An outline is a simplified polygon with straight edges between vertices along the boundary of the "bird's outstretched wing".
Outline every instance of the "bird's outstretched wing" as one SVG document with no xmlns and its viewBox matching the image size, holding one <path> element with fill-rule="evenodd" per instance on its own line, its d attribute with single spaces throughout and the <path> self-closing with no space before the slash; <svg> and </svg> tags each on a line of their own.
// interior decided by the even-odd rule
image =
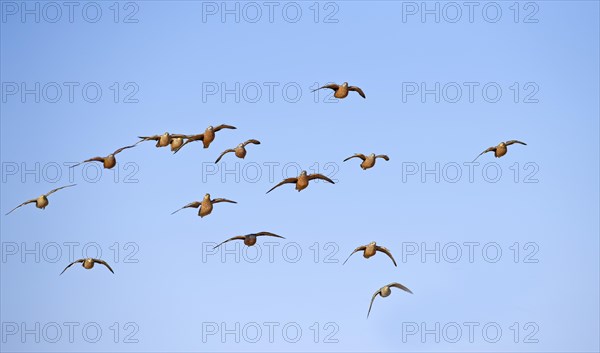
<svg viewBox="0 0 600 353">
<path fill-rule="evenodd" d="M 123 151 L 123 150 L 135 147 L 137 144 L 136 142 L 136 144 L 123 147 L 122 147 L 118 149 L 113 152 L 113 155 L 115 155 Z"/>
<path fill-rule="evenodd" d="M 505 142 L 505 145 L 511 145 L 516 143 L 518 144 L 527 145 L 526 143 L 516 140 L 510 140 Z"/>
<path fill-rule="evenodd" d="M 413 294 L 413 292 L 409 289 L 403 285 L 399 283 L 395 282 L 388 284 L 389 287 L 395 287 L 403 290 L 409 293 Z"/>
<path fill-rule="evenodd" d="M 214 250 L 216 248 L 227 242 L 234 240 L 245 240 L 245 236 L 237 236 L 230 238 L 213 247 Z"/>
<path fill-rule="evenodd" d="M 107 267 L 110 271 L 111 272 L 114 274 L 114 272 L 113 270 L 107 262 L 103 260 L 97 259 L 93 259 L 94 262 L 100 264 L 101 264 Z"/>
<path fill-rule="evenodd" d="M 77 260 L 71 263 L 67 266 L 65 268 L 60 274 L 61 275 L 70 267 L 76 263 L 81 263 L 85 261 L 84 259 L 81 259 Z"/>
<path fill-rule="evenodd" d="M 389 157 L 386 155 L 376 155 L 375 158 L 382 158 L 387 161 L 389 161 Z"/>
<path fill-rule="evenodd" d="M 348 89 L 350 91 L 356 91 L 361 96 L 366 99 L 366 96 L 363 91 L 359 87 L 355 86 L 349 86 Z"/>
<path fill-rule="evenodd" d="M 376 246 L 376 250 L 385 253 L 393 262 L 396 267 L 398 267 L 397 266 L 396 262 L 391 253 L 387 248 L 379 246 Z"/>
<path fill-rule="evenodd" d="M 374 300 L 377 296 L 378 295 L 380 294 L 381 289 L 378 290 L 378 291 L 373 294 L 372 299 L 370 303 L 369 309 L 368 311 L 367 318 L 369 317 L 371 309 L 372 309 L 372 305 L 374 301 Z"/>
<path fill-rule="evenodd" d="M 99 162 L 104 163 L 104 157 L 92 157 L 94 158 L 87 159 L 81 162 L 74 165 L 70 166 L 70 168 L 73 168 L 78 166 L 84 163 L 92 162 L 96 161 Z"/>
<path fill-rule="evenodd" d="M 139 139 L 140 137 L 140 141 L 138 141 L 138 143 L 146 141 L 155 140 L 153 141 L 158 141 L 161 137 L 161 135 L 155 135 L 153 136 L 138 136 Z"/>
<path fill-rule="evenodd" d="M 363 160 L 363 162 L 366 158 L 367 157 L 363 154 L 357 153 L 345 159 L 344 160 L 343 162 L 347 161 L 353 158 L 359 158 Z"/>
<path fill-rule="evenodd" d="M 261 142 L 255 139 L 250 139 L 243 143 L 243 145 L 244 147 L 249 144 L 254 144 L 258 145 L 262 143 Z"/>
<path fill-rule="evenodd" d="M 273 187 L 268 191 L 266 192 L 267 194 L 276 188 L 287 183 L 295 183 L 299 180 L 297 178 L 293 177 L 291 178 L 289 178 L 285 179 Z"/>
<path fill-rule="evenodd" d="M 326 88 L 331 89 L 335 91 L 339 89 L 340 86 L 336 84 L 332 83 L 334 84 L 329 84 L 313 90 L 311 91 L 314 92 L 318 90 Z"/>
<path fill-rule="evenodd" d="M 335 184 L 331 179 L 321 174 L 310 174 L 312 175 L 308 175 L 308 180 L 310 180 L 319 179 L 324 180 L 330 183 Z"/>
<path fill-rule="evenodd" d="M 223 198 L 218 198 L 211 200 L 211 203 L 217 203 L 224 202 L 237 204 L 237 202 L 235 201 L 230 200 Z"/>
<path fill-rule="evenodd" d="M 215 164 L 217 164 L 225 154 L 232 152 L 236 152 L 235 151 L 234 149 L 228 149 L 226 150 L 220 154 L 216 161 L 215 160 Z"/>
<path fill-rule="evenodd" d="M 495 145 L 494 147 L 490 147 L 478 155 L 472 162 L 474 162 L 476 160 L 482 155 L 488 152 L 491 152 L 496 150 L 496 149 Z"/>
<path fill-rule="evenodd" d="M 192 202 L 173 212 L 172 211 L 171 215 L 176 213 L 183 209 L 188 208 L 196 208 L 200 207 L 201 203 L 202 202 L 194 201 L 196 202 Z"/>
<path fill-rule="evenodd" d="M 46 194 L 45 195 L 46 197 L 50 195 L 55 192 L 65 188 L 71 187 L 77 185 L 75 184 L 70 184 L 72 185 L 68 185 L 57 188 L 52 190 Z"/>
<path fill-rule="evenodd" d="M 359 251 L 364 251 L 366 248 L 366 246 L 360 246 L 356 248 L 348 257 L 344 262 L 343 265 L 345 265 L 345 264 L 353 254 Z"/>
<path fill-rule="evenodd" d="M 223 124 L 222 124 L 213 128 L 214 132 L 215 132 L 219 131 L 223 129 L 238 129 L 234 126 Z"/>
<path fill-rule="evenodd" d="M 270 236 L 285 239 L 284 237 L 270 232 L 262 231 L 264 232 L 260 232 L 251 234 L 248 235 L 261 236 Z"/>
<path fill-rule="evenodd" d="M 26 201 L 21 204 L 17 206 L 7 213 L 4 215 L 7 215 L 11 213 L 18 208 L 28 204 L 31 203 L 35 202 L 38 200 L 36 199 L 33 199 Z"/>
</svg>

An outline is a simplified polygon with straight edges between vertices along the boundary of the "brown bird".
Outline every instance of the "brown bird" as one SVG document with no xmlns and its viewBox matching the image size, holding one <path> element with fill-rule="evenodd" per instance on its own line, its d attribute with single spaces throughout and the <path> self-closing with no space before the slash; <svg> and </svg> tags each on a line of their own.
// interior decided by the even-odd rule
<svg viewBox="0 0 600 353">
<path fill-rule="evenodd" d="M 215 133 L 223 129 L 237 129 L 236 127 L 229 125 L 223 124 L 215 127 L 210 126 L 206 129 L 204 133 L 196 135 L 187 136 L 187 140 L 180 146 L 174 150 L 174 153 L 178 152 L 182 147 L 191 142 L 202 140 L 203 142 L 204 148 L 208 148 L 215 138 Z"/>
<path fill-rule="evenodd" d="M 84 259 L 80 259 L 75 261 L 71 263 L 62 271 L 60 275 L 61 275 L 70 267 L 76 263 L 82 263 L 82 267 L 86 268 L 84 269 L 89 269 L 93 268 L 96 263 L 101 264 L 105 266 L 114 274 L 114 272 L 110 266 L 109 267 L 108 263 L 103 260 L 92 258 L 86 258 Z"/>
<path fill-rule="evenodd" d="M 210 194 L 207 193 L 201 202 L 196 201 L 192 202 L 173 212 L 170 214 L 173 214 L 185 208 L 196 208 L 200 207 L 198 214 L 201 218 L 208 215 L 212 212 L 213 208 L 213 204 L 223 202 L 225 202 L 237 204 L 237 202 L 222 198 L 211 199 Z"/>
<path fill-rule="evenodd" d="M 377 295 L 379 295 L 384 298 L 389 296 L 391 293 L 391 287 L 394 287 L 399 288 L 409 293 L 413 294 L 412 291 L 400 283 L 395 282 L 387 285 L 381 288 L 376 292 L 374 293 L 372 298 L 367 316 L 368 319 L 372 306 L 373 302 Z"/>
<path fill-rule="evenodd" d="M 250 139 L 243 143 L 241 143 L 236 147 L 232 149 L 228 149 L 221 153 L 221 155 L 216 159 L 215 164 L 219 162 L 224 155 L 231 152 L 234 152 L 236 157 L 243 159 L 245 158 L 247 152 L 245 148 L 245 146 L 251 143 L 256 145 L 260 144 L 260 141 L 254 139 Z"/>
<path fill-rule="evenodd" d="M 364 170 L 371 168 L 375 165 L 376 161 L 377 158 L 381 158 L 387 161 L 389 161 L 389 157 L 386 155 L 376 155 L 373 153 L 367 156 L 358 153 L 354 155 L 345 159 L 343 162 L 347 161 L 350 159 L 355 158 L 359 158 L 363 161 L 360 165 L 360 167 Z"/>
<path fill-rule="evenodd" d="M 348 86 L 348 82 L 344 82 L 341 86 L 336 84 L 332 84 L 326 85 L 312 91 L 312 92 L 325 88 L 331 89 L 335 91 L 334 96 L 335 97 L 341 99 L 342 99 L 348 96 L 348 92 L 350 91 L 354 91 L 358 92 L 358 94 L 364 98 L 366 98 L 365 94 L 364 93 L 359 87 L 355 86 Z"/>
<path fill-rule="evenodd" d="M 270 236 L 285 239 L 285 238 L 276 234 L 268 232 L 260 232 L 258 233 L 254 233 L 242 236 L 236 236 L 229 239 L 213 247 L 214 250 L 216 248 L 227 242 L 234 240 L 243 240 L 245 245 L 250 246 L 252 246 L 256 244 L 257 238 L 259 236 Z"/>
<path fill-rule="evenodd" d="M 114 167 L 117 164 L 115 156 L 116 155 L 126 149 L 128 149 L 136 146 L 138 144 L 134 144 L 134 145 L 127 146 L 120 148 L 116 150 L 112 153 L 105 157 L 94 157 L 86 160 L 80 163 L 74 165 L 69 168 L 72 168 L 84 163 L 91 162 L 95 161 L 103 163 L 103 167 L 106 169 L 110 169 Z"/>
<path fill-rule="evenodd" d="M 6 216 L 18 208 L 27 204 L 36 202 L 35 203 L 37 208 L 41 209 L 45 209 L 49 203 L 49 200 L 46 198 L 53 193 L 64 188 L 75 186 L 77 184 L 73 184 L 54 189 L 47 193 L 42 195 L 37 198 L 29 200 L 24 202 L 7 213 L 6 212 Z"/>
<path fill-rule="evenodd" d="M 149 141 L 157 141 L 156 146 L 157 148 L 164 147 L 170 145 L 171 152 L 176 150 L 176 149 L 180 148 L 183 143 L 184 138 L 185 139 L 189 137 L 187 135 L 179 134 L 170 134 L 167 132 L 161 135 L 147 136 L 138 136 L 142 140 L 138 142 Z"/>
<path fill-rule="evenodd" d="M 490 147 L 477 156 L 473 161 L 473 162 L 480 156 L 488 152 L 492 152 L 493 151 L 496 158 L 499 158 L 503 156 L 507 153 L 507 146 L 517 143 L 518 144 L 527 145 L 526 143 L 516 140 L 509 140 L 511 141 L 502 142 L 496 146 L 492 147 Z"/>
<path fill-rule="evenodd" d="M 285 179 L 281 182 L 270 189 L 267 193 L 271 192 L 274 189 L 284 184 L 289 183 L 296 183 L 295 189 L 299 191 L 305 189 L 308 185 L 310 180 L 321 179 L 333 184 L 336 184 L 332 180 L 325 176 L 321 174 L 312 174 L 308 175 L 306 171 L 303 170 L 297 178 L 293 178 L 295 177 Z"/>
<path fill-rule="evenodd" d="M 374 241 L 370 243 L 369 244 L 358 247 L 351 253 L 347 259 L 343 264 L 344 265 L 353 254 L 359 251 L 364 251 L 363 256 L 363 257 L 368 259 L 369 258 L 375 255 L 377 251 L 380 251 L 386 254 L 393 262 L 396 267 L 397 267 L 397 265 L 391 253 L 387 248 L 375 245 L 377 244 Z"/>
</svg>

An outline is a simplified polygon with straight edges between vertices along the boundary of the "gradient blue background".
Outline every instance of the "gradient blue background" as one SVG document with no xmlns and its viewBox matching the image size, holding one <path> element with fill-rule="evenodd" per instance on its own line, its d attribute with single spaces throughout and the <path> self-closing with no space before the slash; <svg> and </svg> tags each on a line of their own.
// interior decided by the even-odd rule
<svg viewBox="0 0 600 353">
<path fill-rule="evenodd" d="M 300 2 L 304 14 L 298 23 L 288 23 L 278 14 L 273 22 L 221 22 L 216 15 L 203 24 L 201 1 L 144 1 L 139 4 L 138 24 L 113 23 L 108 3 L 101 3 L 104 17 L 95 25 L 76 17 L 75 23 L 37 23 L 11 18 L 1 25 L 1 82 L 98 82 L 104 90 L 101 101 L 92 105 L 77 96 L 73 104 L 64 97 L 56 104 L 8 97 L 1 110 L 1 158 L 3 163 L 71 162 L 111 152 L 145 134 L 202 132 L 208 125 L 233 124 L 239 129 L 220 132 L 208 151 L 196 142 L 174 156 L 148 142 L 118 156 L 119 163 L 136 162 L 138 183 L 114 182 L 110 170 L 95 184 L 76 176 L 77 187 L 51 195 L 49 208 L 41 212 L 30 205 L 1 218 L 2 243 L 97 242 L 109 258 L 112 243 L 137 243 L 139 264 L 112 262 L 116 275 L 98 267 L 88 272 L 77 266 L 58 277 L 68 258 L 55 263 L 10 257 L 1 263 L 1 322 L 98 322 L 105 332 L 97 344 L 86 343 L 79 334 L 71 344 L 65 337 L 55 344 L 10 336 L 1 351 L 144 351 L 353 351 L 386 352 L 413 351 L 599 351 L 599 124 L 599 7 L 596 1 L 539 1 L 538 23 L 513 23 L 510 2 L 500 2 L 504 14 L 498 23 L 486 23 L 479 14 L 471 24 L 464 15 L 458 23 L 410 20 L 403 24 L 401 1 L 339 1 L 338 23 L 313 23 L 310 2 Z M 267 195 L 263 193 L 282 177 L 280 167 L 273 182 L 264 174 L 257 183 L 209 176 L 203 184 L 202 162 L 212 162 L 220 152 L 252 137 L 263 141 L 261 146 L 250 146 L 245 162 L 295 162 L 307 169 L 314 163 L 338 162 L 337 185 L 315 184 L 298 194 L 290 184 Z M 299 263 L 288 263 L 277 254 L 274 262 L 202 261 L 203 243 L 263 230 L 281 234 L 304 249 Z M 402 163 L 464 163 L 487 147 L 508 139 L 523 139 L 529 146 L 512 146 L 504 159 L 482 156 L 479 162 L 497 161 L 504 173 L 500 183 L 488 183 L 479 176 L 470 184 L 464 175 L 459 183 L 421 181 L 417 175 L 402 183 Z M 505 253 L 498 263 L 458 261 L 401 261 L 402 242 L 450 242 L 498 242 Z M 479 96 L 453 104 L 411 97 L 403 104 L 401 82 L 453 82 L 498 82 L 504 90 L 499 103 L 487 103 Z M 500 342 L 487 344 L 479 333 L 472 344 L 464 334 L 457 344 L 413 337 L 402 343 L 402 323 L 498 322 L 504 330 Z M 304 332 L 299 343 L 287 343 L 279 333 L 272 344 L 264 337 L 256 344 L 213 336 L 202 343 L 202 323 L 299 322 Z M 298 103 L 286 103 L 278 89 L 273 103 L 264 95 L 257 104 L 212 96 L 202 103 L 202 83 L 297 82 L 304 90 Z M 400 265 L 396 268 L 381 254 L 367 261 L 357 254 L 343 267 L 338 263 L 312 262 L 311 244 L 337 243 L 340 262 L 357 246 L 373 240 L 391 249 Z M 55 184 L 12 176 L 2 183 L 2 214 L 21 202 L 69 182 L 64 167 L 62 179 Z M 330 81 L 355 83 L 365 90 L 366 101 L 355 94 L 337 103 L 315 103 L 308 87 Z M 211 215 L 201 220 L 189 209 L 170 217 L 170 212 L 206 193 L 239 201 L 238 205 L 218 204 Z M 514 83 L 537 82 L 539 104 L 514 103 L 508 87 Z M 112 103 L 111 83 L 137 82 L 139 104 Z M 108 327 L 114 322 L 138 324 L 137 343 L 114 343 Z M 355 152 L 388 154 L 392 159 L 364 172 L 356 162 L 340 162 Z M 537 183 L 514 183 L 508 168 L 516 162 L 538 164 Z M 394 291 L 390 297 L 376 299 L 370 319 L 365 318 L 372 292 L 395 280 L 414 290 L 414 295 Z M 538 343 L 515 343 L 508 327 L 515 323 L 536 322 Z M 538 263 L 512 263 L 509 245 L 536 242 Z M 339 343 L 313 343 L 311 324 L 337 323 Z M 223 159 L 229 166 L 240 161 L 229 155 Z"/>
</svg>

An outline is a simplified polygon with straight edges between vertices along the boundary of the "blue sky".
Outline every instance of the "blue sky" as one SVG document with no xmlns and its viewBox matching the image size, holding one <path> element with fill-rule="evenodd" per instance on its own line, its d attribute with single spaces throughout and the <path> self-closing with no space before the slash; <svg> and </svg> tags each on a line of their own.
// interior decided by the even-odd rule
<svg viewBox="0 0 600 353">
<path fill-rule="evenodd" d="M 439 4 L 439 22 L 417 2 L 374 1 L 245 3 L 144 1 L 127 3 L 76 2 L 70 19 L 68 5 L 39 2 L 38 24 L 34 2 L 26 3 L 35 13 L 24 16 L 21 3 L 2 1 L 0 73 L 1 77 L 2 240 L 1 287 L 2 350 L 10 352 L 312 351 L 316 352 L 485 351 L 599 351 L 599 214 L 598 3 L 593 1 L 560 1 L 476 3 L 471 19 L 467 8 L 427 1 L 428 10 Z M 107 153 L 137 141 L 137 136 L 166 132 L 194 134 L 224 122 L 238 129 L 220 131 L 208 150 L 196 141 L 175 155 L 148 142 L 119 154 L 116 171 L 77 167 L 70 177 L 67 164 Z M 296 174 L 296 167 L 333 176 L 337 184 L 314 183 L 298 194 L 290 184 L 264 195 L 276 182 Z M 259 239 L 259 246 L 248 249 L 234 243 L 213 254 L 211 246 L 232 236 L 265 230 L 280 234 L 287 239 Z M 217 204 L 211 216 L 200 219 L 193 210 L 169 213 L 207 193 L 234 200 L 239 204 Z M 316 98 L 311 89 L 324 83 L 345 81 L 363 88 L 367 100 L 354 93 L 342 101 L 328 100 L 324 90 Z M 481 156 L 470 180 L 468 162 L 487 147 L 514 138 L 529 145 L 512 145 L 505 157 Z M 341 265 L 354 248 L 372 241 L 391 249 L 399 267 L 380 254 L 366 261 L 359 253 Z M 4 216 L 13 206 L 61 185 L 79 184 L 51 195 L 49 207 L 42 211 L 30 205 Z M 58 275 L 71 260 L 86 254 L 107 259 L 116 275 L 99 266 L 87 271 L 77 265 Z M 222 151 L 252 137 L 263 144 L 250 146 L 244 161 L 227 154 L 216 170 L 213 162 Z M 414 294 L 393 291 L 390 297 L 376 299 L 369 320 L 366 316 L 372 293 L 392 281 L 406 285 Z M 343 159 L 357 152 L 390 155 L 390 162 L 379 160 L 374 168 L 363 172 L 356 159 L 343 163 Z"/>
</svg>

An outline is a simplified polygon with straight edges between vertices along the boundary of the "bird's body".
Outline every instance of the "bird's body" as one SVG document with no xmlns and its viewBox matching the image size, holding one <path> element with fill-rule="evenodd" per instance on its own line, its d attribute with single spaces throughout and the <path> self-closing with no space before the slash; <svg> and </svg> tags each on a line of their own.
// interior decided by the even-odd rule
<svg viewBox="0 0 600 353">
<path fill-rule="evenodd" d="M 332 184 L 335 184 L 331 179 L 321 174 L 307 174 L 307 172 L 303 170 L 298 177 L 294 178 L 288 178 L 283 180 L 283 181 L 276 185 L 267 192 L 268 193 L 280 186 L 287 183 L 294 183 L 296 191 L 300 191 L 304 189 L 309 185 L 309 181 L 315 179 L 319 179 L 324 180 Z"/>
<path fill-rule="evenodd" d="M 172 138 L 170 145 L 170 150 L 173 151 L 174 151 L 181 147 L 184 141 L 182 137 Z"/>
<path fill-rule="evenodd" d="M 113 270 L 108 263 L 103 260 L 92 258 L 87 258 L 83 259 L 80 259 L 75 261 L 71 263 L 67 266 L 65 268 L 61 273 L 61 276 L 68 268 L 77 263 L 81 263 L 83 268 L 88 269 L 88 270 L 93 268 L 96 263 L 101 264 L 105 266 L 114 274 Z"/>
<path fill-rule="evenodd" d="M 381 288 L 376 292 L 373 294 L 372 298 L 367 316 L 367 318 L 369 317 L 370 313 L 373 303 L 374 300 L 378 295 L 384 298 L 389 296 L 391 293 L 391 287 L 395 287 L 403 290 L 404 291 L 412 294 L 412 291 L 403 285 L 399 283 L 395 282 L 393 282 Z"/>
<path fill-rule="evenodd" d="M 111 154 L 104 158 L 103 163 L 103 167 L 107 169 L 110 169 L 116 166 L 116 159 L 114 155 L 112 154 Z"/>
<path fill-rule="evenodd" d="M 516 140 L 509 140 L 511 141 L 501 142 L 496 146 L 490 147 L 478 155 L 473 161 L 473 162 L 482 155 L 488 152 L 494 152 L 494 157 L 499 158 L 507 154 L 508 149 L 507 146 L 511 145 L 517 143 L 515 144 L 527 145 L 526 143 Z"/>
<path fill-rule="evenodd" d="M 347 82 L 345 82 L 341 85 L 333 84 L 326 85 L 314 90 L 313 91 L 313 92 L 321 89 L 326 88 L 334 90 L 334 97 L 340 99 L 346 98 L 348 95 L 350 91 L 356 91 L 361 96 L 366 99 L 366 96 L 362 90 L 358 87 L 354 86 L 349 86 Z"/>
<path fill-rule="evenodd" d="M 348 159 L 356 158 L 360 158 L 362 161 L 360 165 L 360 167 L 364 170 L 366 170 L 372 168 L 376 163 L 377 158 L 381 158 L 387 161 L 389 161 L 389 157 L 386 155 L 376 155 L 372 152 L 371 154 L 366 156 L 362 154 L 357 153 L 352 156 L 345 159 L 344 162 L 350 160 Z"/>
<path fill-rule="evenodd" d="M 36 204 L 35 206 L 40 209 L 45 209 L 46 206 L 48 206 L 49 202 L 48 198 L 44 195 L 40 195 L 36 200 Z"/>
<path fill-rule="evenodd" d="M 363 257 L 367 259 L 375 255 L 379 251 L 385 253 L 392 261 L 395 266 L 397 266 L 396 262 L 391 253 L 386 247 L 378 246 L 374 241 L 369 244 L 357 247 L 348 257 L 343 264 L 345 264 L 354 253 L 361 251 L 363 251 Z"/>
<path fill-rule="evenodd" d="M 306 173 L 302 173 L 298 176 L 297 180 L 298 179 L 295 186 L 295 189 L 299 192 L 307 187 L 308 187 L 309 181 L 308 176 Z"/>
<path fill-rule="evenodd" d="M 169 145 L 171 141 L 171 137 L 169 133 L 167 132 L 164 133 L 164 134 L 160 136 L 156 144 L 156 147 L 165 147 Z"/>
<path fill-rule="evenodd" d="M 363 257 L 368 259 L 376 254 L 376 244 L 375 242 L 371 242 L 366 246 L 364 251 L 363 253 Z"/>
<path fill-rule="evenodd" d="M 208 215 L 212 212 L 213 208 L 213 203 L 211 202 L 210 195 L 206 194 L 201 203 L 201 205 L 198 214 L 201 218 Z"/>
</svg>

